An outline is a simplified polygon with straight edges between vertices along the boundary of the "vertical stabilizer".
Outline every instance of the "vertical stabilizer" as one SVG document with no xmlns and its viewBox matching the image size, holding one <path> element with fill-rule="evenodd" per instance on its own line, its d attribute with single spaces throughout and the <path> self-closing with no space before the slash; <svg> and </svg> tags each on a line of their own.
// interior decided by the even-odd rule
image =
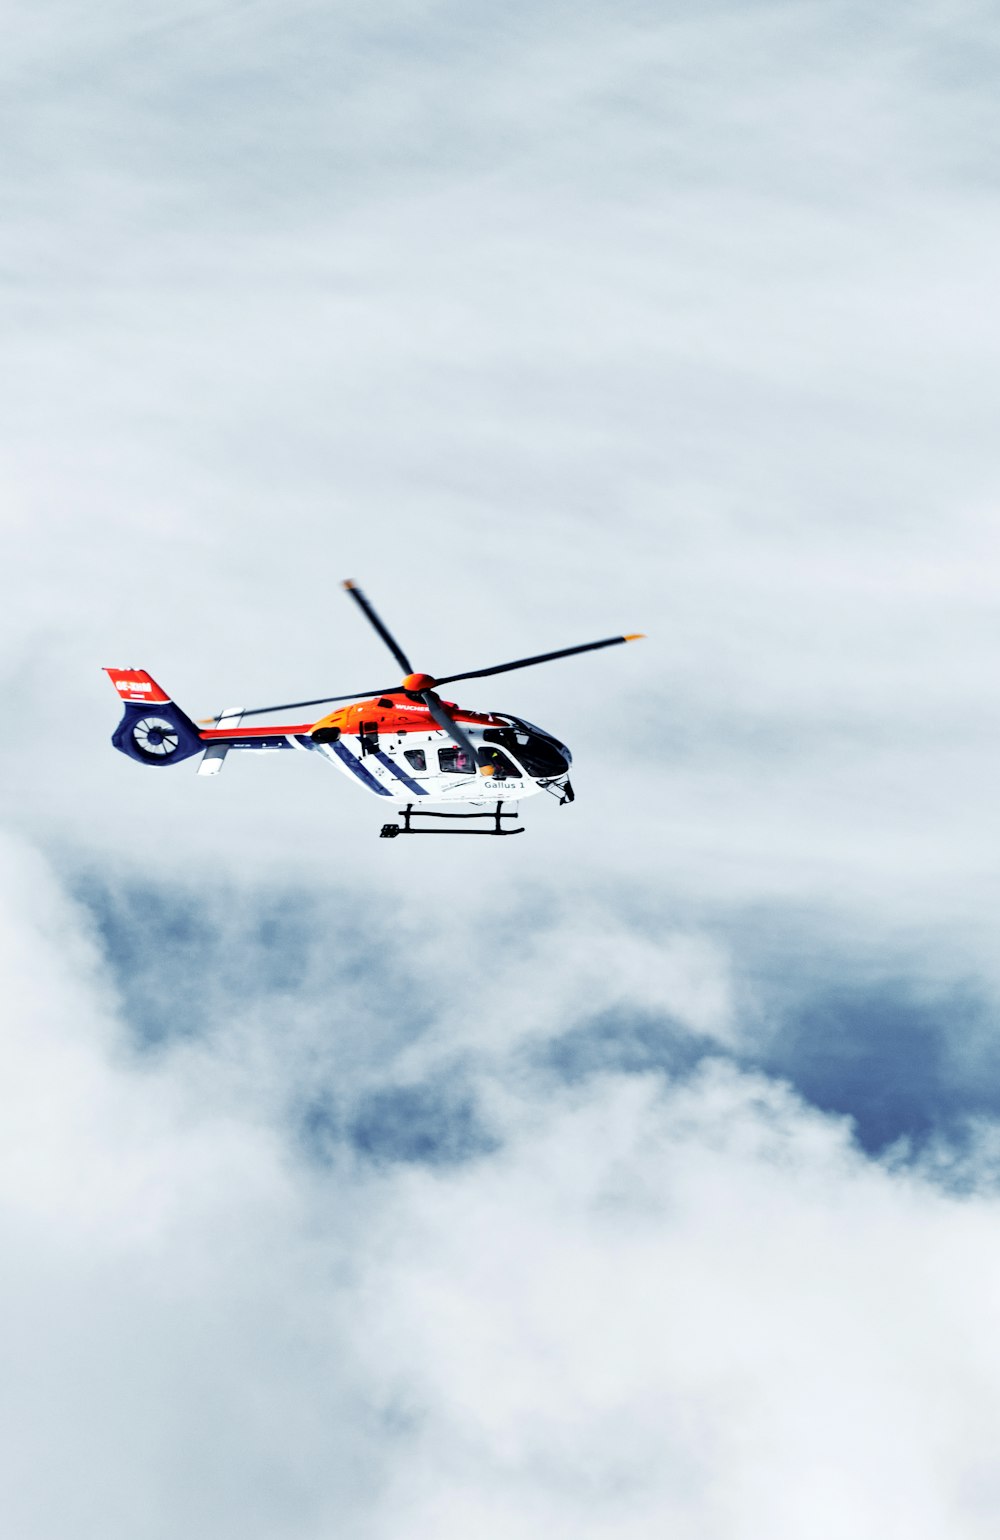
<svg viewBox="0 0 1000 1540">
<path fill-rule="evenodd" d="M 111 679 L 123 701 L 150 704 L 167 704 L 170 698 L 149 674 L 143 670 L 106 668 L 105 671 Z"/>
</svg>

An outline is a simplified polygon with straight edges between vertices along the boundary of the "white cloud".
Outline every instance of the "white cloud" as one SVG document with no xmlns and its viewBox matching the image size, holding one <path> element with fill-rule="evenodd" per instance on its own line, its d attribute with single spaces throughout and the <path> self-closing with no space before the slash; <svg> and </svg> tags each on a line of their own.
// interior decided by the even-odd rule
<svg viewBox="0 0 1000 1540">
<path fill-rule="evenodd" d="M 293 1144 L 283 1102 L 317 1071 L 335 1077 L 339 1043 L 351 1043 L 351 1006 L 317 1016 L 308 990 L 265 1025 L 215 993 L 219 1027 L 213 1037 L 138 1058 L 127 1042 L 84 924 L 33 856 L 6 847 L 2 1109 L 5 1374 L 0 1398 L 7 1512 L 25 1540 L 173 1535 L 182 1530 L 314 1540 L 331 1530 L 357 1535 L 644 1535 L 664 1525 L 722 1537 L 859 1534 L 985 1536 L 995 1525 L 997 1496 L 991 1432 L 1000 1409 L 992 1326 L 997 1240 L 988 1129 L 979 1176 L 970 1156 L 960 1198 L 918 1172 L 869 1163 L 850 1142 L 847 1124 L 812 1112 L 779 1084 L 712 1060 L 682 1083 L 651 1075 L 599 1075 L 571 1088 L 528 1073 L 519 1051 L 467 1055 L 464 1071 L 500 1147 L 456 1166 L 368 1165 L 343 1146 L 312 1167 Z M 552 1024 L 579 1007 L 570 977 L 547 981 Z M 675 1013 L 690 1008 L 684 970 L 675 977 Z M 649 1004 L 640 976 L 635 1008 Z"/>
<path fill-rule="evenodd" d="M 996 1515 L 991 1426 L 996 1413 L 997 1365 L 987 1344 L 995 1248 L 993 1199 L 961 1203 L 868 1165 L 848 1148 L 843 1128 L 806 1111 L 780 1088 L 711 1069 L 692 1085 L 664 1093 L 652 1083 L 602 1083 L 578 1102 L 531 1109 L 504 1159 L 447 1178 L 408 1173 L 387 1229 L 398 1234 L 367 1293 L 379 1322 L 378 1353 L 394 1361 L 402 1398 L 422 1407 L 427 1419 L 411 1458 L 395 1476 L 413 1534 L 528 1534 L 643 1535 L 658 1527 L 723 1536 L 880 1534 L 904 1528 L 918 1536 L 986 1534 Z"/>
<path fill-rule="evenodd" d="M 8 1524 L 27 1539 L 72 1534 L 166 1535 L 184 1529 L 269 1535 L 288 1519 L 308 1534 L 310 1492 L 298 1473 L 303 1460 L 324 1468 L 331 1493 L 364 1484 L 369 1447 L 355 1440 L 351 1413 L 364 1412 L 364 1392 L 352 1381 L 350 1341 L 337 1335 L 337 1279 L 316 1273 L 317 1247 L 309 1238 L 304 1200 L 275 1131 L 195 1092 L 182 1076 L 158 1073 L 132 1061 L 76 915 L 35 862 L 8 844 L 3 897 L 4 980 L 2 1217 L 4 1265 L 2 1307 L 5 1370 L 0 1398 Z"/>
</svg>

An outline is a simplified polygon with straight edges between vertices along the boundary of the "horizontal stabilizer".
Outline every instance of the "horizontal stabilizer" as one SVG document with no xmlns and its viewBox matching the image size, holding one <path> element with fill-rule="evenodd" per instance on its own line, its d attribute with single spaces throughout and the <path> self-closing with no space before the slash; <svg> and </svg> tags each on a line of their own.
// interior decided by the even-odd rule
<svg viewBox="0 0 1000 1540">
<path fill-rule="evenodd" d="M 221 742 L 212 742 L 206 749 L 198 766 L 197 774 L 211 776 L 220 773 L 226 756 L 229 751 L 229 745 Z M 215 720 L 215 728 L 235 730 L 242 719 L 244 707 L 228 707 L 223 710 Z"/>
<path fill-rule="evenodd" d="M 211 745 L 205 750 L 196 772 L 200 775 L 216 775 L 221 771 L 224 760 L 228 752 L 228 746 L 216 743 Z"/>
</svg>

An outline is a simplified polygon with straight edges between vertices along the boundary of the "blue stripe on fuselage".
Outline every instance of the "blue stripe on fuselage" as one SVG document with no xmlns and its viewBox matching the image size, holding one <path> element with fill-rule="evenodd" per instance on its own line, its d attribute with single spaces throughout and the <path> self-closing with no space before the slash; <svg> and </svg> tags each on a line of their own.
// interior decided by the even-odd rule
<svg viewBox="0 0 1000 1540">
<path fill-rule="evenodd" d="M 428 793 L 425 788 L 421 786 L 412 778 L 383 751 L 379 750 L 375 754 L 376 758 L 384 765 L 409 789 L 416 795 L 425 797 Z"/>
<path fill-rule="evenodd" d="M 392 795 L 367 769 L 340 741 L 323 746 L 335 754 L 357 777 L 368 789 L 383 797 Z"/>
</svg>

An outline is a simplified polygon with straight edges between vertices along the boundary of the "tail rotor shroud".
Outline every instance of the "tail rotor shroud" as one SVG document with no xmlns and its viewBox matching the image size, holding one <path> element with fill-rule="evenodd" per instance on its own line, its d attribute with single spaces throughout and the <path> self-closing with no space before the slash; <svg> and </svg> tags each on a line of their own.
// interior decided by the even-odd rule
<svg viewBox="0 0 1000 1540">
<path fill-rule="evenodd" d="M 139 763 L 152 766 L 170 766 L 202 752 L 206 747 L 195 724 L 171 700 L 164 703 L 157 702 L 152 711 L 149 702 L 125 702 L 123 716 L 111 738 L 114 747 Z"/>
</svg>

